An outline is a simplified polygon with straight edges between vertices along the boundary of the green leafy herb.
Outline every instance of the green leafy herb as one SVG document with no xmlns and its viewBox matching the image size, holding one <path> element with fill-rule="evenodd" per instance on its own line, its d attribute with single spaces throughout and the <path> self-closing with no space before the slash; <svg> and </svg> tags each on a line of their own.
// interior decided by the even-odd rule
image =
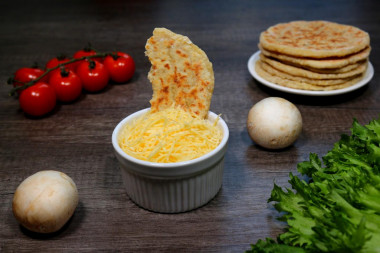
<svg viewBox="0 0 380 253">
<path fill-rule="evenodd" d="M 292 188 L 284 190 L 275 184 L 268 202 L 275 202 L 274 206 L 282 215 L 279 219 L 288 223 L 286 231 L 278 236 L 277 241 L 272 239 L 260 240 L 245 252 L 348 252 L 380 252 L 380 119 L 371 121 L 368 125 L 362 126 L 355 119 L 351 131 L 351 136 L 343 135 L 330 151 L 320 160 L 316 154 L 310 154 L 309 161 L 299 163 L 297 168 L 300 173 L 307 176 L 307 180 L 301 179 L 291 173 L 289 182 Z"/>
</svg>

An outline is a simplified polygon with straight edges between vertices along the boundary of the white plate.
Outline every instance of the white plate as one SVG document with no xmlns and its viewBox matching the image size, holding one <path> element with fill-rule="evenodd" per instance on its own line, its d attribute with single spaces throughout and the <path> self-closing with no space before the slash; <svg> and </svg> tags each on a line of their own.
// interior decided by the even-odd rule
<svg viewBox="0 0 380 253">
<path fill-rule="evenodd" d="M 351 86 L 342 89 L 327 91 L 314 91 L 295 89 L 282 86 L 268 81 L 259 76 L 255 70 L 255 64 L 259 57 L 260 51 L 258 51 L 249 58 L 248 63 L 248 69 L 252 76 L 258 81 L 264 85 L 274 89 L 289 93 L 304 95 L 315 96 L 328 96 L 342 94 L 347 93 L 360 88 L 368 83 L 372 78 L 374 74 L 374 70 L 372 65 L 369 61 L 367 70 L 366 70 L 364 78 L 357 83 Z"/>
</svg>

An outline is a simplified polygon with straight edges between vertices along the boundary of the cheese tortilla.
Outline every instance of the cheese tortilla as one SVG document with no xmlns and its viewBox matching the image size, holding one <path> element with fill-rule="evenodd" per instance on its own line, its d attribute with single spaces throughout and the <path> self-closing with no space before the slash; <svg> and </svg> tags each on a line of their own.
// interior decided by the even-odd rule
<svg viewBox="0 0 380 253">
<path fill-rule="evenodd" d="M 323 58 L 328 57 L 340 57 L 352 54 L 360 51 L 369 46 L 370 40 L 368 33 L 365 32 L 354 26 L 346 25 L 325 21 L 294 21 L 287 23 L 281 23 L 269 28 L 260 34 L 260 44 L 266 50 L 297 57 Z"/>
<path fill-rule="evenodd" d="M 186 111 L 192 112 L 202 118 L 207 118 L 214 86 L 214 75 L 212 65 L 204 51 L 192 43 L 188 37 L 174 33 L 167 29 L 163 28 L 156 28 L 153 32 L 153 36 L 149 38 L 145 46 L 146 50 L 145 54 L 147 55 L 152 65 L 149 73 L 148 78 L 152 84 L 153 92 L 153 96 L 150 101 L 151 105 L 151 111 L 156 112 L 170 107 L 174 105 L 182 108 Z"/>
</svg>

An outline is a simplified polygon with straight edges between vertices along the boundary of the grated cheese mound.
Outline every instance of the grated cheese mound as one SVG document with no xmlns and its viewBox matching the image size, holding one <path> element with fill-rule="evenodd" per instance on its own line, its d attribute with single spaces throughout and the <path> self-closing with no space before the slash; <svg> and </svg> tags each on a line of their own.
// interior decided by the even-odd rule
<svg viewBox="0 0 380 253">
<path fill-rule="evenodd" d="M 131 123 L 124 126 L 120 132 L 118 139 L 119 145 L 123 151 L 129 155 L 138 159 L 152 162 L 165 163 L 171 163 L 185 161 L 197 158 L 211 151 L 217 147 L 221 141 L 222 137 L 222 132 L 217 125 L 219 117 L 213 123 L 207 120 L 202 119 L 195 115 L 178 108 L 170 107 L 169 108 L 153 113 L 149 111 L 143 115 L 137 118 Z"/>
</svg>

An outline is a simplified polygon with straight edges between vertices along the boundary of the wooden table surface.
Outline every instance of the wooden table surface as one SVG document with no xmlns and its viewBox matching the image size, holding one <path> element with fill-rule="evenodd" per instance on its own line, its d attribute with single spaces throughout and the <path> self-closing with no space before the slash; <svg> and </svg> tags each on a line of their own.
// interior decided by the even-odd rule
<svg viewBox="0 0 380 253">
<path fill-rule="evenodd" d="M 123 252 L 243 252 L 259 239 L 277 236 L 286 225 L 276 220 L 278 215 L 268 200 L 274 182 L 286 187 L 289 172 L 296 173 L 296 163 L 307 160 L 310 152 L 323 156 L 340 137 L 340 133 L 349 133 L 353 118 L 364 124 L 379 116 L 380 108 L 380 36 L 379 1 L 251 1 L 247 0 L 207 1 L 123 1 L 119 0 L 103 1 L 40 1 L 36 3 L 15 0 L 0 2 L 0 54 L 0 78 L 3 84 L 0 89 L 0 252 L 18 252 L 22 251 L 41 252 L 58 251 L 81 252 L 114 251 Z M 124 190 L 120 172 L 111 144 L 111 133 L 118 122 L 129 114 L 149 106 L 152 90 L 147 77 L 150 64 L 144 53 L 144 45 L 155 27 L 165 27 L 188 37 L 206 52 L 214 68 L 216 82 L 211 108 L 214 113 L 221 113 L 230 130 L 230 140 L 225 162 L 225 169 L 222 188 L 215 198 L 204 207 L 183 214 L 158 214 L 139 208 L 129 199 Z M 308 20 L 328 20 L 356 26 L 370 33 L 372 50 L 370 59 L 375 69 L 375 75 L 368 85 L 356 91 L 343 95 L 327 97 L 313 97 L 286 94 L 267 88 L 254 80 L 247 70 L 247 60 L 256 51 L 260 32 L 277 23 L 303 19 Z M 89 42 L 100 51 L 120 50 L 129 53 L 136 61 L 136 74 L 130 82 L 123 84 L 111 84 L 102 92 L 95 94 L 84 94 L 76 103 L 60 104 L 51 115 L 39 119 L 27 118 L 20 109 L 18 99 L 8 96 L 10 88 L 5 82 L 17 69 L 38 62 L 42 67 L 50 59 L 62 53 L 71 55 Z M 14 191 L 25 178 L 38 171 L 47 169 L 65 172 L 76 182 L 80 197 L 79 204 L 72 219 L 61 231 L 51 235 L 38 235 L 21 228 L 13 216 L 11 206 Z M 280 96 L 294 103 L 302 113 L 304 125 L 303 132 L 294 145 L 281 151 L 269 151 L 256 146 L 249 138 L 246 127 L 247 112 L 257 102 L 269 96 Z"/>
</svg>

